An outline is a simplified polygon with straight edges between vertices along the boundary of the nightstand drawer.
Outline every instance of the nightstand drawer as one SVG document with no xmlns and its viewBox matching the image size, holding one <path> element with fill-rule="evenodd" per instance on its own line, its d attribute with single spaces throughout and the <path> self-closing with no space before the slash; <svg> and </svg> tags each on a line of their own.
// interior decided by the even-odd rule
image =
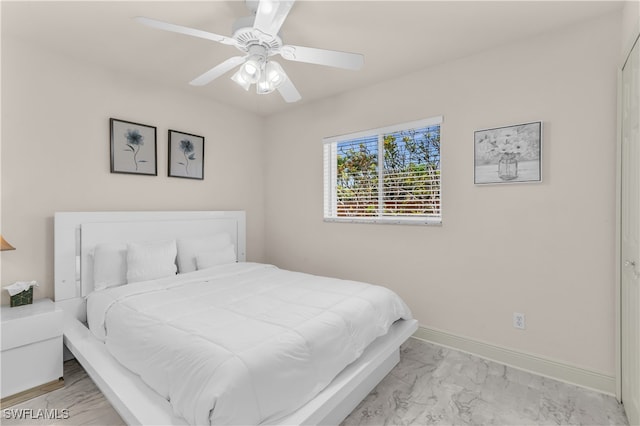
<svg viewBox="0 0 640 426">
<path fill-rule="evenodd" d="M 47 340 L 56 337 L 62 336 L 63 311 L 56 309 L 54 304 L 49 299 L 41 302 L 39 301 L 31 305 L 27 305 L 11 308 L 7 308 L 3 307 L 1 317 L 1 338 L 0 349 L 4 351 L 36 342 Z"/>
<path fill-rule="evenodd" d="M 31 304 L 11 308 L 7 306 L 0 307 L 1 346 L 0 381 L 0 397 L 3 405 L 15 403 L 26 396 L 21 394 L 27 391 L 30 396 L 46 392 L 42 386 L 56 382 L 63 386 L 63 380 L 57 380 L 63 376 L 63 328 L 64 312 L 60 309 L 49 299 L 40 299 Z"/>
<path fill-rule="evenodd" d="M 63 344 L 62 335 L 50 339 L 2 351 L 1 397 L 3 398 L 57 380 L 63 376 Z"/>
</svg>

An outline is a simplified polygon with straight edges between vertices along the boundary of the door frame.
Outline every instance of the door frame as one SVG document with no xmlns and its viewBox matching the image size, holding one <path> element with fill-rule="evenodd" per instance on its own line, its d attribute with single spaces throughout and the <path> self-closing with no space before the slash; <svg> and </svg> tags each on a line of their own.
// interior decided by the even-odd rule
<svg viewBox="0 0 640 426">
<path fill-rule="evenodd" d="M 622 288 L 621 251 L 622 238 L 621 233 L 622 208 L 621 204 L 622 196 L 622 119 L 622 76 L 623 64 L 617 69 L 617 109 L 616 140 L 616 197 L 615 201 L 616 205 L 615 218 L 616 233 L 615 240 L 615 313 L 615 395 L 617 400 L 621 403 L 622 389 L 622 345 L 621 332 L 622 301 L 621 292 Z"/>
<path fill-rule="evenodd" d="M 636 44 L 640 44 L 640 32 L 630 45 L 623 61 L 617 71 L 617 104 L 616 145 L 616 209 L 615 262 L 615 316 L 615 377 L 616 381 L 615 390 L 615 395 L 618 402 L 622 402 L 622 327 L 621 323 L 622 311 L 622 242 L 621 231 L 622 209 L 621 203 L 622 199 L 622 105 L 622 72 Z"/>
</svg>

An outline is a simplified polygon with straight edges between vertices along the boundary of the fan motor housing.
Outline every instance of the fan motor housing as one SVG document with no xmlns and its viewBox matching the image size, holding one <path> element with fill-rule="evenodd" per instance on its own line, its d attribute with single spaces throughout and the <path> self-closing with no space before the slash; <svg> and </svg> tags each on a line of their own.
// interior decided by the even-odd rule
<svg viewBox="0 0 640 426">
<path fill-rule="evenodd" d="M 237 28 L 232 37 L 239 43 L 237 45 L 238 49 L 244 52 L 249 52 L 249 48 L 252 46 L 259 45 L 264 47 L 269 51 L 276 51 L 280 49 L 283 44 L 280 37 L 266 34 L 252 27 Z"/>
</svg>

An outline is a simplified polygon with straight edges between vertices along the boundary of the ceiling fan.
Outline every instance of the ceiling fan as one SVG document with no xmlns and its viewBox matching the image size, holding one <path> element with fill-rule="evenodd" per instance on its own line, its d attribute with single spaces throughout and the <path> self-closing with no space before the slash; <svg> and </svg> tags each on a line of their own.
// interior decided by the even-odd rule
<svg viewBox="0 0 640 426">
<path fill-rule="evenodd" d="M 246 0 L 247 6 L 253 15 L 237 19 L 233 26 L 233 35 L 229 37 L 145 17 L 135 17 L 136 21 L 154 28 L 206 39 L 234 46 L 245 55 L 231 57 L 193 80 L 189 84 L 199 86 L 207 84 L 236 67 L 241 66 L 231 78 L 247 91 L 255 83 L 257 94 L 268 94 L 277 89 L 286 102 L 295 102 L 301 99 L 300 94 L 279 63 L 270 58 L 276 54 L 288 60 L 328 66 L 352 70 L 359 70 L 364 65 L 364 57 L 360 54 L 284 44 L 278 34 L 295 0 L 282 1 L 276 0 Z"/>
</svg>

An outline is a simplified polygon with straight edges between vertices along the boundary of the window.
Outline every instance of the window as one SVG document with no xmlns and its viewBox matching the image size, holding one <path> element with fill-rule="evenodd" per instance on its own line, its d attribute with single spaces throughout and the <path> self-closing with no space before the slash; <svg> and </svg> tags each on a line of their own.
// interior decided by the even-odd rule
<svg viewBox="0 0 640 426">
<path fill-rule="evenodd" d="M 347 135 L 324 138 L 324 218 L 328 221 L 349 221 L 358 222 L 436 224 L 441 223 L 440 202 L 441 193 L 440 174 L 440 126 L 442 116 L 429 119 Z"/>
</svg>

